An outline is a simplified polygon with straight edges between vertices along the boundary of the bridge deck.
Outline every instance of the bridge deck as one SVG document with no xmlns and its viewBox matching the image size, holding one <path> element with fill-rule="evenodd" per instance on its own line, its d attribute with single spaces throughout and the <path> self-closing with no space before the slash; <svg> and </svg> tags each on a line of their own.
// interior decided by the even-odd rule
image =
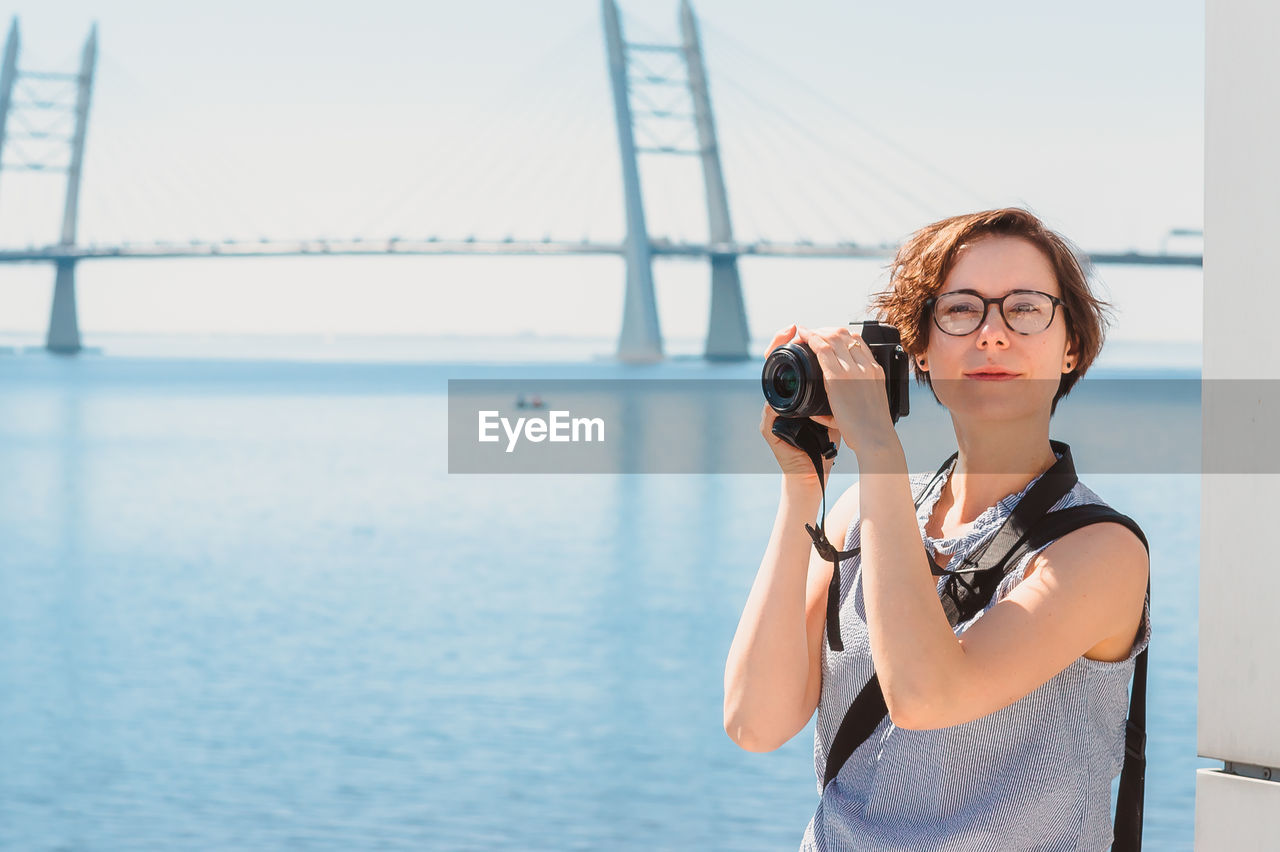
<svg viewBox="0 0 1280 852">
<path fill-rule="evenodd" d="M 295 257 L 325 255 L 348 256 L 419 255 L 624 255 L 623 243 L 507 240 L 446 240 L 430 238 L 422 240 L 320 240 L 168 243 L 72 246 L 54 245 L 39 247 L 0 249 L 0 263 L 50 262 L 116 258 L 136 259 L 234 257 Z M 896 246 L 864 246 L 853 244 L 781 243 L 676 243 L 659 239 L 651 242 L 652 254 L 700 258 L 715 257 L 862 258 L 891 258 L 896 251 Z M 1101 252 L 1088 254 L 1094 264 L 1202 266 L 1202 254 L 1127 253 Z"/>
</svg>

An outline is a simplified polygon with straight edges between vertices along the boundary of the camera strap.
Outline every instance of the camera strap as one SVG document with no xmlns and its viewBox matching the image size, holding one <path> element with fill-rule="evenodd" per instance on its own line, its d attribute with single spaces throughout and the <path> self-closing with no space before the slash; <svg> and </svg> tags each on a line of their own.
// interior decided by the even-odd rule
<svg viewBox="0 0 1280 852">
<path fill-rule="evenodd" d="M 838 450 L 830 440 L 827 429 L 806 418 L 802 420 L 777 420 L 772 431 L 777 435 L 806 453 L 810 459 L 816 471 L 821 491 L 821 512 L 818 527 L 806 523 L 805 528 L 821 558 L 832 563 L 833 569 L 827 595 L 826 620 L 828 643 L 833 650 L 843 651 L 839 620 L 840 562 L 860 553 L 860 547 L 843 552 L 836 549 L 824 532 L 826 509 L 825 482 L 823 458 L 833 458 Z"/>
</svg>

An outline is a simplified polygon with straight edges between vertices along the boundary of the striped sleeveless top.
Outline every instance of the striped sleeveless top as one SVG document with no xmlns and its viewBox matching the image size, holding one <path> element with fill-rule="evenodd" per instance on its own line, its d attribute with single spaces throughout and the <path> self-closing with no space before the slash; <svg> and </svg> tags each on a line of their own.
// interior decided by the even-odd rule
<svg viewBox="0 0 1280 852">
<path fill-rule="evenodd" d="M 814 758 L 820 801 L 801 841 L 801 852 L 889 852 L 962 852 L 1032 850 L 1107 850 L 1112 843 L 1111 781 L 1121 772 L 1130 683 L 1136 656 L 1150 643 L 1149 598 L 1128 658 L 1110 663 L 1080 657 L 1036 690 L 1005 708 L 971 722 L 935 730 L 900 730 L 886 716 L 825 789 L 822 784 L 827 754 L 847 709 L 873 672 L 858 555 L 841 564 L 840 621 L 844 650 L 834 653 L 823 638 L 821 660 L 823 679 L 815 729 Z M 923 532 L 946 479 L 939 476 L 916 513 L 926 550 L 959 559 L 994 534 L 1035 480 L 1020 493 L 1007 496 L 981 514 L 964 534 L 954 539 L 933 539 Z M 1022 580 L 1036 549 L 1012 568 L 985 609 L 954 629 L 959 636 Z M 1104 501 L 1079 481 L 1051 510 Z M 911 476 L 912 494 L 918 496 L 934 476 L 930 473 Z M 860 545 L 860 522 L 852 522 L 843 549 Z"/>
</svg>

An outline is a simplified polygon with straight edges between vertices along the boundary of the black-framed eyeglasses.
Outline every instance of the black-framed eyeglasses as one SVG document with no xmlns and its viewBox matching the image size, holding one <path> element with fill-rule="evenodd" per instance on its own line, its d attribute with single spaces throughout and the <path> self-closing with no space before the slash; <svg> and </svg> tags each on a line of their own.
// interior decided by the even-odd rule
<svg viewBox="0 0 1280 852">
<path fill-rule="evenodd" d="M 996 304 L 1007 327 L 1016 333 L 1027 335 L 1043 332 L 1052 324 L 1058 306 L 1065 306 L 1065 301 L 1046 293 L 1028 289 L 1014 290 L 999 298 L 986 298 L 972 289 L 952 291 L 926 300 L 926 306 L 931 311 L 935 326 L 944 333 L 955 336 L 967 335 L 978 329 L 985 319 L 990 305 Z"/>
</svg>

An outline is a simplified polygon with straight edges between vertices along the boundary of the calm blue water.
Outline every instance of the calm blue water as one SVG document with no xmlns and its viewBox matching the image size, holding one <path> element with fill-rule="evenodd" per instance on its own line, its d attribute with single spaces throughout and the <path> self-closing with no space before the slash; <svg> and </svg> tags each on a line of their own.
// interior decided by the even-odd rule
<svg viewBox="0 0 1280 852">
<path fill-rule="evenodd" d="M 446 473 L 445 380 L 480 369 L 435 365 L 199 361 L 0 355 L 0 765 L 0 847 L 25 850 L 270 849 L 794 849 L 816 805 L 811 726 L 774 754 L 749 754 L 734 746 L 721 729 L 723 663 L 776 510 L 777 478 L 763 475 L 639 476 L 450 476 Z M 1195 757 L 1199 482 L 1191 475 L 1096 476 L 1084 481 L 1143 525 L 1152 543 L 1154 621 L 1146 837 L 1153 850 L 1191 849 L 1195 767 L 1216 765 Z"/>
</svg>

